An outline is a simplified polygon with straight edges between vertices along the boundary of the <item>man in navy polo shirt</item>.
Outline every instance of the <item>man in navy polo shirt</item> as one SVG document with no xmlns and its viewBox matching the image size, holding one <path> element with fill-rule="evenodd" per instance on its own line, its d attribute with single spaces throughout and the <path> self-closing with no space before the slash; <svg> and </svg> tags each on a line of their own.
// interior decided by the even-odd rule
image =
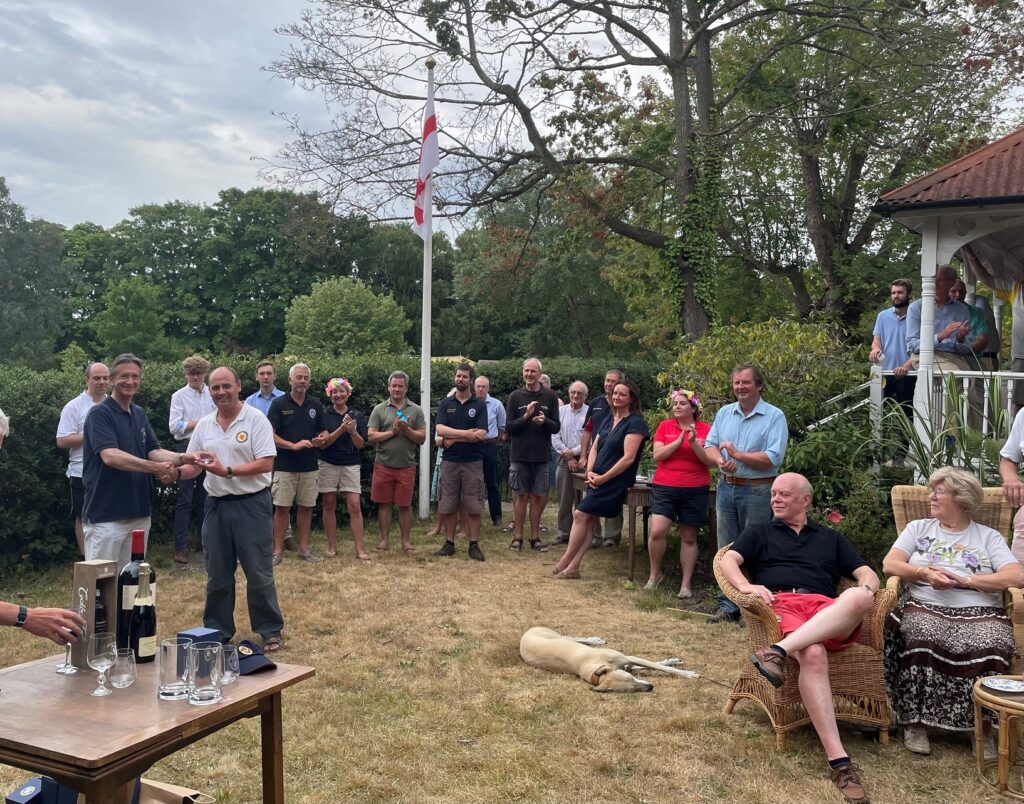
<svg viewBox="0 0 1024 804">
<path fill-rule="evenodd" d="M 270 406 L 268 418 L 274 430 L 274 441 L 277 451 L 271 488 L 274 507 L 274 566 L 282 562 L 285 532 L 289 521 L 289 513 L 293 503 L 297 506 L 296 523 L 298 532 L 299 558 L 316 564 L 321 560 L 310 550 L 310 530 L 312 510 L 316 503 L 318 465 L 317 450 L 326 434 L 322 421 L 322 407 L 318 401 L 307 395 L 310 383 L 310 369 L 306 364 L 296 363 L 289 371 L 290 392 L 275 399 Z"/>
<path fill-rule="evenodd" d="M 455 374 L 455 393 L 441 401 L 436 418 L 435 434 L 443 439 L 444 452 L 442 456 L 438 510 L 444 515 L 446 536 L 445 544 L 434 555 L 451 556 L 455 554 L 455 532 L 460 500 L 468 518 L 469 557 L 479 561 L 485 560 L 478 543 L 484 497 L 483 456 L 481 445 L 487 435 L 488 422 L 486 405 L 472 392 L 473 367 L 464 362 L 457 367 Z"/>
<path fill-rule="evenodd" d="M 144 529 L 147 541 L 151 521 L 152 475 L 167 485 L 180 480 L 180 466 L 196 463 L 197 455 L 190 453 L 178 453 L 161 447 L 144 411 L 132 401 L 141 384 L 142 366 L 140 359 L 131 354 L 122 354 L 115 359 L 110 368 L 112 395 L 94 406 L 86 418 L 83 433 L 83 477 L 84 491 L 83 522 L 86 560 L 100 559 L 117 561 L 120 568 L 131 558 L 130 533 L 136 529 Z"/>
</svg>

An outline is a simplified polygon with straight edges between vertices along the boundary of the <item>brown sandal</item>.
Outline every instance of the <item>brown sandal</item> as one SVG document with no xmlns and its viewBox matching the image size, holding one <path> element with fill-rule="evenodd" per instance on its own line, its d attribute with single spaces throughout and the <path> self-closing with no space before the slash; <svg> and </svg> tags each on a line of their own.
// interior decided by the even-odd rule
<svg viewBox="0 0 1024 804">
<path fill-rule="evenodd" d="M 520 539 L 514 539 L 510 544 L 508 549 L 512 551 L 520 552 L 524 542 Z"/>
</svg>

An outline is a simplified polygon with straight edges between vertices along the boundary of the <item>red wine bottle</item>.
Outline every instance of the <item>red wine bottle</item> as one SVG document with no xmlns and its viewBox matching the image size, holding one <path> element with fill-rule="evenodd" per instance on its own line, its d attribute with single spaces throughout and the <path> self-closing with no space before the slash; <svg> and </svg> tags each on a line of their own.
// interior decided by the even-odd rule
<svg viewBox="0 0 1024 804">
<path fill-rule="evenodd" d="M 118 598 L 116 618 L 116 640 L 118 648 L 128 648 L 130 623 L 135 600 L 139 587 L 139 568 L 145 560 L 145 532 L 141 529 L 132 530 L 132 548 L 131 559 L 121 570 L 118 576 Z M 156 573 L 150 566 L 149 573 L 150 590 L 155 604 L 156 590 Z"/>
<path fill-rule="evenodd" d="M 156 611 L 154 599 L 151 592 L 149 565 L 144 562 L 139 565 L 139 585 L 130 618 L 128 647 L 135 652 L 136 663 L 140 664 L 154 661 L 156 652 Z"/>
</svg>

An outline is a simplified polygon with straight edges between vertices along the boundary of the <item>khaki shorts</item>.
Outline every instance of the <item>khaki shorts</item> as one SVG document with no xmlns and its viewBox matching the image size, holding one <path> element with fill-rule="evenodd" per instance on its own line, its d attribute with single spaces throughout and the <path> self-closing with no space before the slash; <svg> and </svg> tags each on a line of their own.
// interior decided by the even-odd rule
<svg viewBox="0 0 1024 804">
<path fill-rule="evenodd" d="M 483 461 L 463 462 L 455 462 L 443 460 L 441 464 L 440 489 L 438 511 L 443 514 L 454 513 L 461 502 L 467 515 L 479 515 L 483 509 L 485 486 L 483 476 Z"/>
<path fill-rule="evenodd" d="M 359 464 L 343 466 L 331 464 L 321 460 L 319 466 L 317 477 L 317 488 L 320 493 L 360 493 L 360 468 Z"/>
<path fill-rule="evenodd" d="M 293 503 L 303 507 L 311 508 L 316 504 L 317 496 L 317 472 L 274 472 L 271 486 L 273 505 L 281 507 L 291 507 Z"/>
</svg>

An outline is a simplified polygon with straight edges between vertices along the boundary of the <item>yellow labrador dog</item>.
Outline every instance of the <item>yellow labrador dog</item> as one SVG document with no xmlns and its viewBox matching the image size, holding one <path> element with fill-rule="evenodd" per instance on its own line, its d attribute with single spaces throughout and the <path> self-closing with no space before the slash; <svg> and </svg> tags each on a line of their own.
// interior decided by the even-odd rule
<svg viewBox="0 0 1024 804">
<path fill-rule="evenodd" d="M 527 664 L 547 671 L 574 674 L 590 684 L 594 692 L 626 692 L 639 691 L 648 692 L 653 690 L 653 684 L 632 675 L 627 669 L 633 667 L 643 667 L 686 678 L 697 678 L 698 674 L 671 666 L 679 663 L 678 658 L 659 663 L 625 655 L 613 649 L 597 647 L 606 643 L 598 637 L 578 638 L 563 636 L 550 629 L 542 627 L 533 627 L 523 634 L 520 644 L 520 655 Z"/>
</svg>

